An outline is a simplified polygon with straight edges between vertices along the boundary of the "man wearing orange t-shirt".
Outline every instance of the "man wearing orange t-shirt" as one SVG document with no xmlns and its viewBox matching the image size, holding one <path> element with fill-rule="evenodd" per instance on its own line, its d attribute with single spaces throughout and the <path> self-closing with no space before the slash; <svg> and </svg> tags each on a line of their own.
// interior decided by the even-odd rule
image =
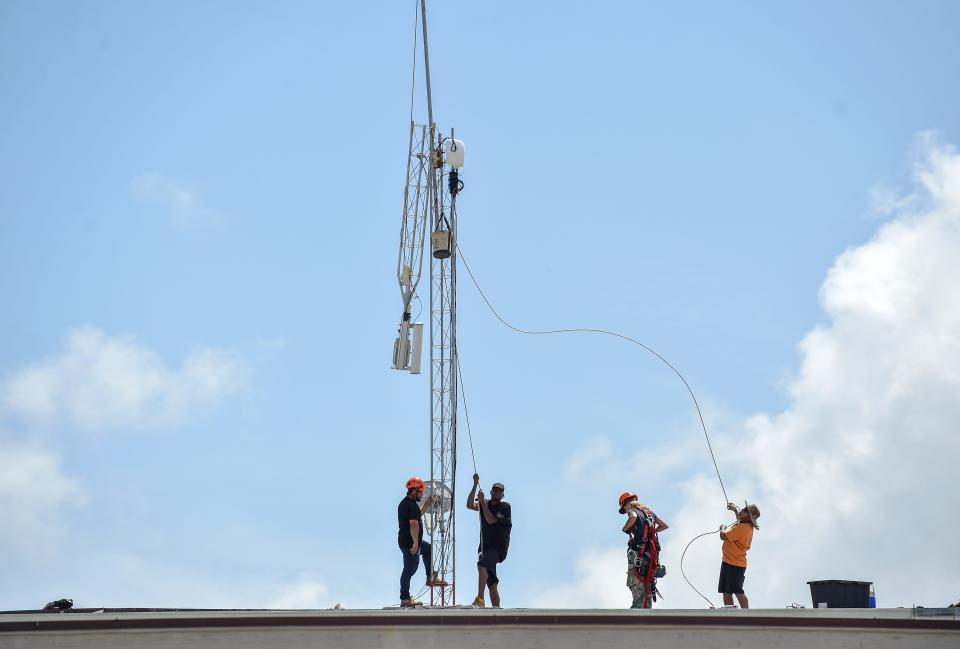
<svg viewBox="0 0 960 649">
<path fill-rule="evenodd" d="M 737 522 L 730 526 L 721 526 L 719 534 L 723 541 L 721 569 L 718 588 L 718 592 L 722 594 L 725 607 L 733 607 L 733 595 L 736 595 L 741 608 L 749 608 L 748 598 L 744 592 L 743 587 L 747 563 L 746 554 L 751 546 L 754 529 L 759 529 L 756 520 L 761 515 L 756 505 L 745 503 L 745 508 L 741 510 L 732 503 L 728 503 L 728 508 L 736 514 Z"/>
</svg>

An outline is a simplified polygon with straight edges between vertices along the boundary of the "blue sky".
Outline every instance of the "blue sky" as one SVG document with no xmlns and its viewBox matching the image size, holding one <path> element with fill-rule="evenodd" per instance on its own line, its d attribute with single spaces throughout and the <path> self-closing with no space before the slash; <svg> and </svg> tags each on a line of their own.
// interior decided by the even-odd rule
<svg viewBox="0 0 960 649">
<path fill-rule="evenodd" d="M 0 609 L 32 608 L 64 595 L 83 606 L 374 607 L 394 603 L 400 567 L 392 516 L 407 476 L 429 472 L 428 380 L 388 370 L 400 303 L 395 274 L 407 141 L 414 3 L 6 2 L 0 7 L 0 290 L 6 299 L 0 327 L 0 505 L 6 513 Z M 756 605 L 775 607 L 809 599 L 806 579 L 873 579 L 882 605 L 942 605 L 957 598 L 956 524 L 941 521 L 959 448 L 951 427 L 957 416 L 960 305 L 949 287 L 956 278 L 958 187 L 960 8 L 950 2 L 594 4 L 432 3 L 428 9 L 435 119 L 466 142 L 465 191 L 458 200 L 461 249 L 502 316 L 525 328 L 604 327 L 637 337 L 682 370 L 703 404 L 729 495 L 757 500 L 764 514 L 746 586 Z M 674 374 L 639 348 L 596 336 L 525 337 L 499 326 L 463 273 L 458 298 L 459 346 L 482 480 L 504 482 L 517 520 L 502 591 L 505 606 L 627 606 L 615 501 L 621 490 L 634 490 L 674 527 L 663 540 L 673 565 L 689 539 L 727 519 L 690 399 Z M 917 553 L 945 578 L 921 584 L 885 559 L 878 510 L 912 508 L 924 501 Z M 708 594 L 716 577 L 719 545 L 705 538 L 691 548 L 686 571 Z M 459 518 L 459 599 L 469 601 L 475 520 Z M 699 606 L 677 570 L 664 586 L 667 606 Z M 459 489 L 470 487 L 469 454 L 461 445 Z"/>
</svg>

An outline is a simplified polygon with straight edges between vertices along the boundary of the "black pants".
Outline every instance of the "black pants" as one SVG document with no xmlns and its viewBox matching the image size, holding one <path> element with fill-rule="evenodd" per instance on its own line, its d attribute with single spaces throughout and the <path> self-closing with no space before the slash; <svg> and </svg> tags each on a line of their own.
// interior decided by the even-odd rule
<svg viewBox="0 0 960 649">
<path fill-rule="evenodd" d="M 400 579 L 400 596 L 401 600 L 406 600 L 411 599 L 410 588 L 410 583 L 411 579 L 418 569 L 420 561 L 422 555 L 426 574 L 426 579 L 429 580 L 432 576 L 432 551 L 430 543 L 426 541 L 421 541 L 419 554 L 415 555 L 410 555 L 410 548 L 399 548 L 403 554 L 403 569 Z"/>
<path fill-rule="evenodd" d="M 498 548 L 488 548 L 481 552 L 478 558 L 478 566 L 487 569 L 487 586 L 498 584 L 499 580 L 496 571 L 497 564 L 503 561 L 502 556 Z"/>
</svg>

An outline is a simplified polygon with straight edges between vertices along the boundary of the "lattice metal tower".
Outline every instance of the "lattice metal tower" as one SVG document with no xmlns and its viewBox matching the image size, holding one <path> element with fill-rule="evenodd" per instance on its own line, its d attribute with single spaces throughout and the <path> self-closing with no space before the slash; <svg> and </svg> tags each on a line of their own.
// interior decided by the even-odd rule
<svg viewBox="0 0 960 649">
<path fill-rule="evenodd" d="M 441 584 L 430 587 L 430 604 L 445 606 L 456 604 L 455 518 L 456 437 L 457 423 L 456 287 L 456 198 L 461 186 L 458 170 L 463 161 L 463 145 L 452 136 L 444 138 L 433 119 L 425 0 L 420 0 L 428 124 L 416 124 L 411 117 L 407 171 L 397 273 L 403 300 L 403 313 L 393 355 L 393 368 L 420 373 L 422 324 L 411 322 L 411 307 L 421 275 L 426 232 L 429 225 L 431 253 L 430 262 L 430 489 L 435 499 L 424 523 L 433 548 L 433 569 Z"/>
</svg>

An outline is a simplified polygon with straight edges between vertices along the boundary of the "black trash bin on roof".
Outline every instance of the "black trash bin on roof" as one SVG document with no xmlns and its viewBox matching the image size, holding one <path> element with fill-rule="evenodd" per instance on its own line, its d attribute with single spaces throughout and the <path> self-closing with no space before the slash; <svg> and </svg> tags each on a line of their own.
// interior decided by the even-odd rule
<svg viewBox="0 0 960 649">
<path fill-rule="evenodd" d="M 840 580 L 807 581 L 810 586 L 813 604 L 815 608 L 825 604 L 829 608 L 869 608 L 869 592 L 872 582 Z"/>
</svg>

